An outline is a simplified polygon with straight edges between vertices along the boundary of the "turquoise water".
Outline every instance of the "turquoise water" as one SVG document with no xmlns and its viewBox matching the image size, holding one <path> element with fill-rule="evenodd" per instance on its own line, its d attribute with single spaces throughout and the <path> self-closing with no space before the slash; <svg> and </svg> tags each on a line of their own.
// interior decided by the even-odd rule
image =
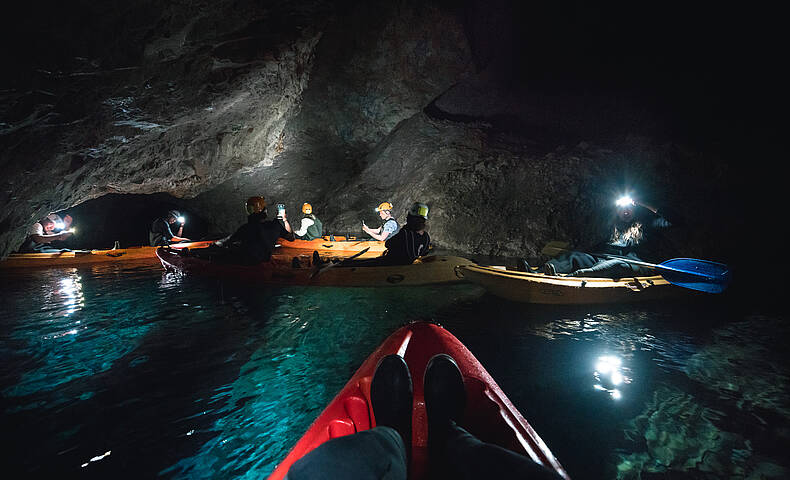
<svg viewBox="0 0 790 480">
<path fill-rule="evenodd" d="M 739 309 L 719 299 L 616 307 L 538 308 L 500 302 L 473 285 L 375 289 L 306 288 L 264 288 L 163 273 L 159 266 L 130 269 L 56 269 L 0 275 L 4 291 L 0 305 L 0 391 L 5 471 L 36 478 L 53 475 L 92 478 L 264 478 L 365 358 L 396 328 L 416 318 L 433 319 L 448 328 L 476 355 L 565 466 L 573 478 L 787 478 L 790 467 L 784 457 L 790 443 L 788 367 L 782 356 L 790 334 L 784 319 Z"/>
</svg>

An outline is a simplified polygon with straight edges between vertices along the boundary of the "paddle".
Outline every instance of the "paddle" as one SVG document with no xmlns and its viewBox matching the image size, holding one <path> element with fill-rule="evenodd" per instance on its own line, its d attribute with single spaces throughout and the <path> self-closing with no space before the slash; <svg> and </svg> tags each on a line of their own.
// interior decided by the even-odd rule
<svg viewBox="0 0 790 480">
<path fill-rule="evenodd" d="M 324 266 L 319 267 L 313 271 L 310 277 L 311 279 L 326 270 L 335 266 L 339 266 L 348 261 L 356 258 L 362 255 L 368 251 L 371 247 L 366 247 L 365 249 L 361 250 L 355 254 L 336 263 L 330 263 Z"/>
<path fill-rule="evenodd" d="M 657 270 L 664 279 L 675 285 L 709 293 L 720 293 L 726 289 L 731 279 L 731 273 L 727 265 L 710 261 L 688 258 L 677 258 L 668 260 L 659 264 L 655 264 L 614 255 L 604 254 L 592 254 L 592 255 L 621 261 Z"/>
<path fill-rule="evenodd" d="M 564 241 L 549 241 L 544 247 L 541 252 L 542 254 L 550 257 L 554 257 L 562 253 L 569 251 L 570 249 L 569 243 Z"/>
</svg>

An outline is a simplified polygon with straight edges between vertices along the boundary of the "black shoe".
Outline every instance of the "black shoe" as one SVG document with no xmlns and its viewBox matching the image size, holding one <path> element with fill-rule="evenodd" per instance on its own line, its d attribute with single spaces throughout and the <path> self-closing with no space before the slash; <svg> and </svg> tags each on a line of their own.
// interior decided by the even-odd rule
<svg viewBox="0 0 790 480">
<path fill-rule="evenodd" d="M 371 385 L 371 403 L 377 426 L 387 426 L 396 430 L 403 440 L 408 453 L 411 449 L 413 391 L 411 378 L 408 367 L 403 358 L 395 354 L 391 354 L 384 357 L 380 360 L 376 368 Z"/>
<path fill-rule="evenodd" d="M 527 260 L 523 258 L 519 260 L 518 265 L 518 271 L 529 272 L 533 271 Z"/>
<path fill-rule="evenodd" d="M 557 274 L 555 266 L 549 262 L 548 262 L 544 264 L 543 268 L 543 272 L 545 275 L 556 276 L 557 276 Z"/>
<path fill-rule="evenodd" d="M 425 370 L 424 383 L 424 393 L 425 405 L 428 423 L 428 448 L 440 455 L 446 439 L 451 422 L 458 422 L 462 419 L 466 403 L 466 392 L 461 372 L 453 358 L 446 354 L 437 354 L 431 358 Z"/>
</svg>

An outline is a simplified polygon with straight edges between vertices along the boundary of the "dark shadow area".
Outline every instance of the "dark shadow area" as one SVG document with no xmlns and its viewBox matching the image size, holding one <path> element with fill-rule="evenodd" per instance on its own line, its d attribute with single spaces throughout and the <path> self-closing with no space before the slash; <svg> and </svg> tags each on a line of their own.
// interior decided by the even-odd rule
<svg viewBox="0 0 790 480">
<path fill-rule="evenodd" d="M 62 216 L 71 215 L 73 219 L 73 226 L 78 233 L 64 243 L 68 248 L 84 249 L 111 248 L 116 240 L 122 247 L 149 245 L 148 232 L 152 222 L 172 209 L 179 211 L 186 219 L 183 235 L 191 240 L 209 239 L 211 232 L 211 225 L 194 209 L 184 208 L 183 201 L 166 194 L 139 195 L 109 194 L 57 213 Z"/>
</svg>

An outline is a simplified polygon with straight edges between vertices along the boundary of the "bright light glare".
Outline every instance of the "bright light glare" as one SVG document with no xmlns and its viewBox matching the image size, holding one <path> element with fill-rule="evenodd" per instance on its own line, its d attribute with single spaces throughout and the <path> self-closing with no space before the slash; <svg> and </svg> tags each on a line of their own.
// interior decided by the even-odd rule
<svg viewBox="0 0 790 480">
<path fill-rule="evenodd" d="M 598 373 L 605 374 L 617 370 L 621 364 L 621 360 L 617 357 L 611 356 L 603 356 L 598 358 L 598 361 L 595 368 Z"/>
<path fill-rule="evenodd" d="M 616 201 L 616 205 L 619 207 L 632 206 L 635 204 L 633 199 L 629 196 L 625 195 L 621 197 Z"/>
<path fill-rule="evenodd" d="M 185 224 L 185 217 L 183 216 L 179 216 L 177 220 L 178 222 L 183 224 L 184 222 Z"/>
<path fill-rule="evenodd" d="M 618 400 L 622 398 L 622 395 L 620 391 L 616 389 L 612 391 L 611 395 L 613 399 Z"/>
<path fill-rule="evenodd" d="M 622 383 L 624 379 L 621 373 L 617 372 L 613 372 L 611 376 L 611 380 L 613 385 L 618 385 Z"/>
<path fill-rule="evenodd" d="M 76 234 L 76 228 L 70 228 L 68 231 L 69 233 Z"/>
<path fill-rule="evenodd" d="M 63 229 L 65 226 L 66 225 L 62 222 L 55 222 L 55 228 L 58 229 Z"/>
</svg>

